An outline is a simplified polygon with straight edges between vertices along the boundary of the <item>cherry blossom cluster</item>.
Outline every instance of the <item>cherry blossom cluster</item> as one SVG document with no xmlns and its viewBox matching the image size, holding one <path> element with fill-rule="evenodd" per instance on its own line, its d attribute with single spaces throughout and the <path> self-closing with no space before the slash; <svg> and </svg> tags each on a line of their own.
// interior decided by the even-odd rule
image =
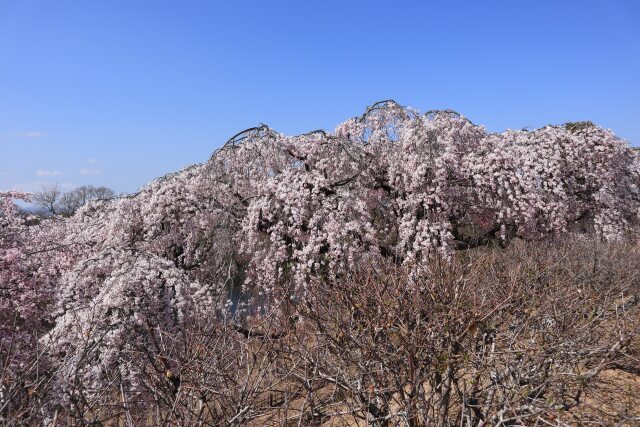
<svg viewBox="0 0 640 427">
<path fill-rule="evenodd" d="M 127 389 L 140 391 L 141 373 L 133 362 L 144 349 L 150 349 L 151 353 L 160 353 L 158 331 L 165 333 L 177 333 L 185 323 L 192 319 L 211 315 L 211 299 L 206 287 L 188 279 L 185 274 L 170 261 L 152 254 L 128 250 L 105 250 L 79 262 L 61 278 L 58 291 L 59 295 L 53 315 L 57 323 L 42 341 L 48 345 L 51 356 L 58 360 L 57 380 L 61 386 L 62 400 L 67 402 L 81 392 L 85 398 L 104 394 L 104 385 L 116 381 L 123 384 Z"/>
<path fill-rule="evenodd" d="M 325 277 L 336 283 L 349 272 L 386 262 L 419 274 L 432 256 L 450 257 L 454 251 L 488 244 L 505 245 L 515 238 L 531 240 L 570 233 L 594 233 L 604 239 L 634 238 L 640 218 L 640 161 L 635 151 L 611 132 L 587 122 L 493 134 L 453 111 L 433 111 L 423 114 L 388 100 L 371 106 L 365 114 L 338 125 L 334 132 L 316 131 L 297 136 L 285 136 L 263 125 L 237 134 L 207 161 L 151 182 L 135 195 L 89 202 L 71 217 L 36 220 L 20 215 L 12 200 L 29 198 L 26 193 L 0 193 L 0 316 L 3 344 L 16 337 L 15 328 L 37 329 L 60 367 L 61 390 L 67 390 L 71 376 L 80 374 L 88 389 L 97 390 L 104 381 L 113 381 L 113 369 L 123 370 L 119 377 L 133 388 L 137 375 L 132 365 L 122 362 L 140 346 L 152 346 L 155 330 L 175 331 L 196 312 L 225 317 L 236 306 L 239 292 L 255 307 L 278 304 L 289 298 L 305 298 L 307 288 Z"/>
<path fill-rule="evenodd" d="M 14 202 L 20 200 L 26 202 L 30 201 L 30 194 L 22 192 L 0 192 L 0 351 L 9 353 L 12 357 L 3 359 L 3 363 L 9 363 L 14 369 L 20 369 L 29 360 L 24 358 L 33 352 L 38 343 L 33 338 L 53 320 L 50 314 L 57 271 L 43 255 L 44 249 L 39 238 L 41 228 L 37 225 L 27 226 L 27 222 L 34 218 L 20 216 L 18 207 Z"/>
</svg>

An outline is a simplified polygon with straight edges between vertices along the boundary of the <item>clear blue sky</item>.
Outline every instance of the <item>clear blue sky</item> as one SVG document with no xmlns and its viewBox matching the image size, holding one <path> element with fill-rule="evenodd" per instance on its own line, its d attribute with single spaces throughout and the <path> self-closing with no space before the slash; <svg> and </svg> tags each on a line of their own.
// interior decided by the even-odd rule
<svg viewBox="0 0 640 427">
<path fill-rule="evenodd" d="M 613 130 L 634 145 L 640 145 L 640 1 L 511 1 L 289 1 L 127 1 L 0 0 L 0 190 L 15 188 L 35 191 L 42 182 L 57 182 L 67 188 L 82 184 L 108 185 L 116 191 L 133 191 L 153 178 L 203 160 L 235 132 L 262 122 L 288 135 L 319 128 L 332 129 L 340 121 L 361 113 L 368 104 L 388 97 L 419 109 L 452 108 L 493 131 L 588 119 Z"/>
</svg>

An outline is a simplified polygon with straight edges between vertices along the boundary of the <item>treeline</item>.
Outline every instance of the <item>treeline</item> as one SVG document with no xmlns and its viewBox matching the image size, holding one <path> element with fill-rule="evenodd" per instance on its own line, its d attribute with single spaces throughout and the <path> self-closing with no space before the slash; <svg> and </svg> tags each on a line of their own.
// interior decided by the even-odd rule
<svg viewBox="0 0 640 427">
<path fill-rule="evenodd" d="M 49 184 L 43 186 L 40 190 L 33 195 L 32 199 L 35 209 L 34 213 L 41 216 L 48 217 L 57 215 L 61 215 L 67 217 L 71 216 L 81 207 L 91 201 L 97 200 L 114 198 L 115 194 L 112 189 L 102 186 L 96 187 L 92 185 L 88 185 L 80 186 L 67 192 L 63 192 L 58 184 Z"/>
</svg>

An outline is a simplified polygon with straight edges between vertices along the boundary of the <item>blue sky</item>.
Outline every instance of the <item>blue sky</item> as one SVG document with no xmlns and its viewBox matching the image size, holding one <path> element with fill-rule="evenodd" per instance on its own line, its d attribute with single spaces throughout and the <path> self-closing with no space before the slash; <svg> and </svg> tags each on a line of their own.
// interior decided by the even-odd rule
<svg viewBox="0 0 640 427">
<path fill-rule="evenodd" d="M 493 131 L 588 119 L 613 130 L 634 145 L 640 145 L 640 1 L 632 1 L 386 1 L 145 1 L 68 1 L 0 0 L 0 189 L 36 190 L 43 182 L 59 182 L 65 189 L 83 184 L 106 185 L 119 192 L 131 192 L 157 176 L 206 159 L 210 153 L 236 132 L 261 122 L 289 135 L 319 128 L 331 129 L 342 120 L 361 113 L 367 105 L 387 97 L 422 110 L 452 108 Z"/>
</svg>

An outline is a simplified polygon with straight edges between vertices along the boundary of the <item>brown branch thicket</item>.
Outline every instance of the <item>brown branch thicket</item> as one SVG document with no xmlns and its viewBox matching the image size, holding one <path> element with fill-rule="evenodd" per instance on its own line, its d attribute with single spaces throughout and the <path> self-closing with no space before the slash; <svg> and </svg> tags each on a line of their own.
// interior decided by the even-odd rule
<svg viewBox="0 0 640 427">
<path fill-rule="evenodd" d="M 2 374 L 1 414 L 5 424 L 20 425 L 257 425 L 487 426 L 492 425 L 575 425 L 586 423 L 633 425 L 640 422 L 640 340 L 640 267 L 637 244 L 582 238 L 536 242 L 513 241 L 507 248 L 480 248 L 457 252 L 450 262 L 435 257 L 424 263 L 423 274 L 410 276 L 394 265 L 371 265 L 347 273 L 338 281 L 319 280 L 309 285 L 305 298 L 291 298 L 275 312 L 240 320 L 239 316 L 192 319 L 177 333 L 147 327 L 148 342 L 130 355 L 127 370 L 139 372 L 137 382 L 122 381 L 118 372 L 113 372 L 104 390 L 84 390 L 81 377 L 71 381 L 68 392 L 73 397 L 68 405 L 60 405 L 48 379 L 55 374 L 55 367 L 46 366 L 46 349 L 42 348 L 42 360 L 25 365 L 24 379 L 9 378 L 6 370 Z M 91 359 L 67 362 L 91 365 Z"/>
<path fill-rule="evenodd" d="M 414 279 L 414 284 L 400 272 L 385 268 L 371 269 L 338 283 L 315 287 L 312 302 L 298 307 L 305 336 L 300 343 L 306 363 L 314 368 L 307 376 L 316 378 L 342 396 L 340 410 L 353 420 L 372 425 L 517 425 L 549 422 L 571 424 L 589 420 L 612 422 L 638 422 L 638 413 L 601 411 L 603 402 L 624 399 L 625 390 L 603 395 L 598 390 L 604 371 L 615 369 L 638 373 L 637 335 L 640 322 L 638 313 L 640 268 L 636 259 L 636 248 L 622 244 L 609 244 L 573 240 L 538 243 L 517 242 L 504 250 L 484 249 L 459 253 L 451 264 L 434 258 L 428 267 L 429 273 Z M 319 409 L 319 413 L 332 417 L 332 410 Z M 626 391 L 637 394 L 640 389 Z"/>
</svg>

